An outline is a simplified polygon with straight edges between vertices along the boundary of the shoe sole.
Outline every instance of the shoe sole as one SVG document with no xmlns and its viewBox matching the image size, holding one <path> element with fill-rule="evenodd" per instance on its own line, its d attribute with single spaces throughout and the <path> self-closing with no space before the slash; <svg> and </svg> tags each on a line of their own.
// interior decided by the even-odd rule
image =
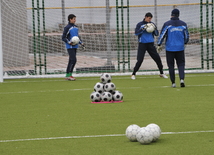
<svg viewBox="0 0 214 155">
<path fill-rule="evenodd" d="M 185 87 L 185 84 L 183 83 L 180 84 L 181 87 Z"/>
<path fill-rule="evenodd" d="M 75 81 L 76 79 L 65 78 L 65 80 L 71 81 Z"/>
<path fill-rule="evenodd" d="M 131 75 L 131 79 L 134 80 L 137 78 L 135 76 L 134 79 Z"/>
<path fill-rule="evenodd" d="M 162 78 L 168 79 L 167 78 L 169 77 L 165 76 L 165 77 L 161 75 L 158 75 Z"/>
</svg>

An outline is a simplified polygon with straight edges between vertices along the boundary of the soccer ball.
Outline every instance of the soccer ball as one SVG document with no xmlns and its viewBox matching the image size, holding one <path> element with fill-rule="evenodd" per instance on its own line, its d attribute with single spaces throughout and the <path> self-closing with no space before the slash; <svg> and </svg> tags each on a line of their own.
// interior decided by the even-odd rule
<svg viewBox="0 0 214 155">
<path fill-rule="evenodd" d="M 90 94 L 90 98 L 92 102 L 100 102 L 101 100 L 101 94 L 97 92 L 93 92 Z"/>
<path fill-rule="evenodd" d="M 101 96 L 101 100 L 104 101 L 111 101 L 112 99 L 112 94 L 109 92 L 104 92 Z"/>
<path fill-rule="evenodd" d="M 154 24 L 148 23 L 147 26 L 146 30 L 148 33 L 152 33 L 155 29 Z"/>
<path fill-rule="evenodd" d="M 151 132 L 149 128 L 145 127 L 143 127 L 139 129 L 137 134 L 136 137 L 137 141 L 141 143 L 142 144 L 148 144 L 152 142 L 153 138 L 152 132 Z"/>
<path fill-rule="evenodd" d="M 149 128 L 153 135 L 153 141 L 157 141 L 161 134 L 161 130 L 159 126 L 156 124 L 152 123 L 148 125 L 145 127 Z"/>
<path fill-rule="evenodd" d="M 80 41 L 79 37 L 77 36 L 75 36 L 71 38 L 72 45 L 77 45 Z"/>
<path fill-rule="evenodd" d="M 111 82 L 111 78 L 110 74 L 106 73 L 103 73 L 100 77 L 101 82 L 105 84 Z"/>
<path fill-rule="evenodd" d="M 115 91 L 116 87 L 114 83 L 110 82 L 111 83 L 106 83 L 104 86 L 104 90 L 107 92 L 113 93 Z"/>
<path fill-rule="evenodd" d="M 94 90 L 95 92 L 99 92 L 101 95 L 104 91 L 104 84 L 99 82 L 97 82 L 94 86 Z"/>
<path fill-rule="evenodd" d="M 138 131 L 140 128 L 138 125 L 134 124 L 130 125 L 129 125 L 126 130 L 125 132 L 126 136 L 129 140 L 133 142 L 136 141 L 137 141 L 136 134 L 137 136 Z"/>
<path fill-rule="evenodd" d="M 120 91 L 116 91 L 114 92 L 112 97 L 114 101 L 121 101 L 123 99 L 123 95 Z"/>
</svg>

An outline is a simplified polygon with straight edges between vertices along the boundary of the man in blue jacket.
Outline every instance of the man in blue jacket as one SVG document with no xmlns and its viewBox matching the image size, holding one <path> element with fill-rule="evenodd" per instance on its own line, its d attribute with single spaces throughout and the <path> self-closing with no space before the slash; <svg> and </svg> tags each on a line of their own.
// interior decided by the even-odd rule
<svg viewBox="0 0 214 155">
<path fill-rule="evenodd" d="M 76 58 L 76 54 L 78 46 L 78 44 L 75 44 L 71 41 L 72 37 L 77 36 L 79 37 L 78 32 L 78 28 L 75 24 L 76 20 L 76 16 L 74 14 L 70 14 L 68 17 L 68 25 L 65 27 L 63 32 L 62 39 L 65 43 L 65 45 L 69 55 L 69 59 L 66 71 L 66 80 L 72 81 L 77 80 L 72 76 L 73 70 L 74 68 L 77 60 Z M 81 40 L 80 40 L 79 44 L 81 44 L 84 48 L 84 46 Z"/>
<path fill-rule="evenodd" d="M 147 50 L 149 54 L 150 55 L 157 65 L 160 73 L 160 77 L 167 78 L 168 78 L 163 72 L 163 67 L 161 59 L 154 45 L 154 36 L 158 36 L 159 34 L 155 24 L 152 22 L 151 21 L 151 20 L 153 16 L 149 11 L 148 13 L 146 13 L 144 20 L 140 22 L 136 25 L 135 31 L 135 35 L 138 36 L 138 42 L 139 42 L 138 46 L 137 61 L 132 74 L 131 79 L 135 80 L 136 78 L 136 73 L 139 69 L 144 59 L 145 53 Z M 151 33 L 146 30 L 148 26 L 147 24 L 150 24 L 155 28 L 153 32 Z"/>
<path fill-rule="evenodd" d="M 180 20 L 179 21 L 179 16 L 180 12 L 178 9 L 174 9 L 171 13 L 171 20 L 165 22 L 162 28 L 161 33 L 158 40 L 158 45 L 157 49 L 159 53 L 162 49 L 161 45 L 165 37 L 166 39 L 165 43 L 166 47 L 166 56 L 168 68 L 169 69 L 170 79 L 172 83 L 172 87 L 175 88 L 176 86 L 175 81 L 175 77 L 174 60 L 176 60 L 177 65 L 179 73 L 180 82 L 180 86 L 183 87 L 185 87 L 184 79 L 185 77 L 184 68 L 185 70 L 185 56 L 184 52 L 185 48 L 185 44 L 187 44 L 189 40 L 189 35 L 187 25 L 186 23 Z"/>
</svg>

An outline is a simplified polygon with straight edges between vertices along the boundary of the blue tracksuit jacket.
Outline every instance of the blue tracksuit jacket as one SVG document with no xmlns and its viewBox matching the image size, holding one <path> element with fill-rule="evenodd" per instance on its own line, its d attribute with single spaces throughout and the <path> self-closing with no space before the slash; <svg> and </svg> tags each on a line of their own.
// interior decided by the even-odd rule
<svg viewBox="0 0 214 155">
<path fill-rule="evenodd" d="M 65 43 L 67 49 L 76 48 L 78 48 L 78 44 L 76 45 L 70 45 L 69 43 L 72 37 L 77 36 L 79 37 L 78 32 L 78 27 L 72 23 L 68 23 L 68 24 L 64 29 L 62 36 L 62 39 Z M 80 40 L 80 44 L 82 43 Z"/>
<path fill-rule="evenodd" d="M 161 45 L 165 37 L 166 39 L 166 51 L 176 52 L 177 51 L 183 51 L 184 49 L 184 44 L 187 44 L 189 40 L 189 35 L 188 31 L 187 24 L 181 20 L 180 21 L 178 17 L 172 17 L 170 21 L 165 22 L 162 28 L 161 33 L 158 40 L 158 45 Z"/>
<path fill-rule="evenodd" d="M 147 22 L 144 20 L 140 22 L 136 25 L 135 31 L 135 35 L 139 37 L 138 38 L 139 43 L 153 43 L 154 41 L 154 35 L 157 36 L 159 35 L 158 31 L 156 28 L 155 31 L 153 33 L 149 33 L 145 30 L 143 30 L 143 29 L 148 22 Z M 154 22 L 153 24 L 155 25 Z"/>
</svg>

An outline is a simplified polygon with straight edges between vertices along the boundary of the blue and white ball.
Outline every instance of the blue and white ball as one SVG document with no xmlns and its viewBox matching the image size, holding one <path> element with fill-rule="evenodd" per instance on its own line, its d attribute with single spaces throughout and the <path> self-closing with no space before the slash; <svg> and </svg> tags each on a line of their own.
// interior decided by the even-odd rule
<svg viewBox="0 0 214 155">
<path fill-rule="evenodd" d="M 125 132 L 126 136 L 129 140 L 133 142 L 136 141 L 137 141 L 136 134 L 137 136 L 138 131 L 140 128 L 138 125 L 134 124 L 130 125 L 129 125 L 126 130 Z"/>
<path fill-rule="evenodd" d="M 150 129 L 146 127 L 143 127 L 139 129 L 137 134 L 136 137 L 137 141 L 141 143 L 142 144 L 149 144 L 153 141 L 153 137 L 152 133 Z"/>
<path fill-rule="evenodd" d="M 156 141 L 157 141 L 161 134 L 161 130 L 159 126 L 156 124 L 152 123 L 146 126 L 152 133 L 153 137 L 153 142 Z"/>
</svg>

